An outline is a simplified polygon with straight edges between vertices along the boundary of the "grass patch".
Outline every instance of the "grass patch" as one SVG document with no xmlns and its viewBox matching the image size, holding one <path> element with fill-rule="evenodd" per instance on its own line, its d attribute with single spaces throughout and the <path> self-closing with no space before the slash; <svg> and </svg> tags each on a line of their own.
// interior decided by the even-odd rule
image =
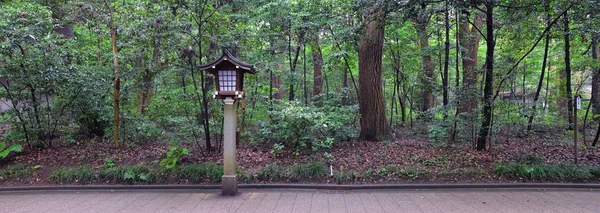
<svg viewBox="0 0 600 213">
<path fill-rule="evenodd" d="M 600 178 L 600 167 L 582 166 L 565 164 L 557 165 L 529 165 L 517 163 L 510 163 L 508 164 L 496 164 L 494 167 L 494 172 L 499 175 L 511 178 L 531 180 L 594 180 Z"/>
<path fill-rule="evenodd" d="M 10 166 L 3 170 L 0 170 L 0 179 L 5 180 L 9 178 L 13 178 L 19 180 L 26 179 L 30 174 L 31 173 L 29 168 L 21 164 L 17 164 Z"/>
<path fill-rule="evenodd" d="M 147 166 L 141 165 L 137 165 L 135 166 L 128 166 L 130 167 L 125 166 L 115 167 L 103 169 L 98 172 L 98 179 L 101 181 L 119 183 L 136 183 L 139 181 L 149 181 L 150 171 Z"/>
<path fill-rule="evenodd" d="M 201 164 L 199 165 L 191 165 L 177 166 L 169 168 L 162 167 L 152 172 L 150 180 L 152 182 L 166 182 L 170 180 L 174 180 L 190 182 L 195 183 L 201 183 L 207 181 L 216 183 L 220 182 L 223 175 L 223 168 L 221 165 L 213 164 Z"/>
<path fill-rule="evenodd" d="M 88 183 L 90 182 L 94 179 L 95 175 L 94 173 L 91 169 L 87 168 L 81 167 L 79 168 L 59 169 L 52 172 L 49 178 L 51 182 L 56 183 Z"/>
</svg>

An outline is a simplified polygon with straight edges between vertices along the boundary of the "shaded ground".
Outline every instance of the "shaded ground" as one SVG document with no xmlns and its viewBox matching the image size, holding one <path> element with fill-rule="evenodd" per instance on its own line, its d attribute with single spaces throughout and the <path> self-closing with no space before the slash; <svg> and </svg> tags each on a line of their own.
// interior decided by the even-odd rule
<svg viewBox="0 0 600 213">
<path fill-rule="evenodd" d="M 572 141 L 558 135 L 553 135 L 550 131 L 526 137 L 520 137 L 508 135 L 497 135 L 492 142 L 491 150 L 482 152 L 475 151 L 468 143 L 444 143 L 432 144 L 420 129 L 403 128 L 398 130 L 397 140 L 390 142 L 374 142 L 354 141 L 346 142 L 332 149 L 330 154 L 305 152 L 297 156 L 288 151 L 282 151 L 273 156 L 269 147 L 242 144 L 238 149 L 238 164 L 245 173 L 254 173 L 268 165 L 287 166 L 315 161 L 324 163 L 328 173 L 333 171 L 334 176 L 321 179 L 308 180 L 309 182 L 336 183 L 336 174 L 344 174 L 350 183 L 417 182 L 501 182 L 512 181 L 496 175 L 492 172 L 493 166 L 499 162 L 520 162 L 524 160 L 538 159 L 548 164 L 568 164 L 573 162 L 573 150 Z M 109 141 L 91 141 L 86 143 L 72 144 L 63 144 L 40 151 L 30 150 L 11 156 L 3 162 L 0 161 L 0 169 L 16 165 L 21 165 L 32 169 L 32 177 L 20 179 L 10 178 L 0 181 L 1 185 L 40 185 L 49 184 L 49 174 L 57 168 L 100 168 L 110 161 L 117 166 L 138 165 L 142 164 L 152 168 L 158 167 L 157 161 L 165 156 L 169 147 L 163 143 L 146 143 L 130 147 L 114 148 Z M 181 160 L 181 164 L 198 164 L 215 162 L 219 165 L 222 161 L 219 151 L 206 152 L 197 148 L 191 144 L 187 144 L 193 151 Z M 582 146 L 579 152 L 579 165 L 600 166 L 600 155 L 593 149 L 587 149 Z M 394 175 L 387 170 L 401 171 L 403 176 Z M 288 180 L 276 180 L 287 182 Z"/>
</svg>

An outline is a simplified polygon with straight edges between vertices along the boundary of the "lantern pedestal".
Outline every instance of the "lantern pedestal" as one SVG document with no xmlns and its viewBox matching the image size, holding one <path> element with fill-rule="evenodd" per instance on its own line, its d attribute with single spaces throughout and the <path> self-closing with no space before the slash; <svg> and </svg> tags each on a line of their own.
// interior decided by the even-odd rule
<svg viewBox="0 0 600 213">
<path fill-rule="evenodd" d="M 236 100 L 231 97 L 228 97 L 223 100 L 224 108 L 224 117 L 223 132 L 224 136 L 223 145 L 223 158 L 224 172 L 222 178 L 222 195 L 232 196 L 237 194 L 237 178 L 236 169 L 237 165 L 236 158 L 236 136 L 237 114 L 234 104 Z"/>
</svg>

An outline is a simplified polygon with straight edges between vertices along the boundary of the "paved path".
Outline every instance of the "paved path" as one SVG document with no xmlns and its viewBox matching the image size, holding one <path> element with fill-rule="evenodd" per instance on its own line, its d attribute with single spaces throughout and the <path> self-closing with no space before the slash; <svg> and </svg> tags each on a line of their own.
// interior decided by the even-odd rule
<svg viewBox="0 0 600 213">
<path fill-rule="evenodd" d="M 110 192 L 104 191 L 86 192 L 0 192 L 0 212 L 162 212 L 285 212 L 428 212 L 558 212 L 600 212 L 600 191 L 594 190 L 438 190 L 416 191 L 327 191 L 305 190 L 246 190 L 234 197 L 221 197 L 218 191 L 204 191 L 200 192 L 184 191 L 128 191 Z"/>
</svg>

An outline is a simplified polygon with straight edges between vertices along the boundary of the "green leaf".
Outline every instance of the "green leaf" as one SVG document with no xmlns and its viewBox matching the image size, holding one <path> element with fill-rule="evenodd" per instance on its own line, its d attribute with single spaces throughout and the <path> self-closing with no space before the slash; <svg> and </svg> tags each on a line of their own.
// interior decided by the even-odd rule
<svg viewBox="0 0 600 213">
<path fill-rule="evenodd" d="M 5 150 L 2 150 L 6 146 L 5 142 L 1 142 L 0 145 L 1 150 L 3 151 L 0 151 L 0 158 L 2 159 L 7 157 L 10 152 L 21 152 L 22 150 L 22 146 L 18 144 L 14 144 L 9 147 Z"/>
</svg>

